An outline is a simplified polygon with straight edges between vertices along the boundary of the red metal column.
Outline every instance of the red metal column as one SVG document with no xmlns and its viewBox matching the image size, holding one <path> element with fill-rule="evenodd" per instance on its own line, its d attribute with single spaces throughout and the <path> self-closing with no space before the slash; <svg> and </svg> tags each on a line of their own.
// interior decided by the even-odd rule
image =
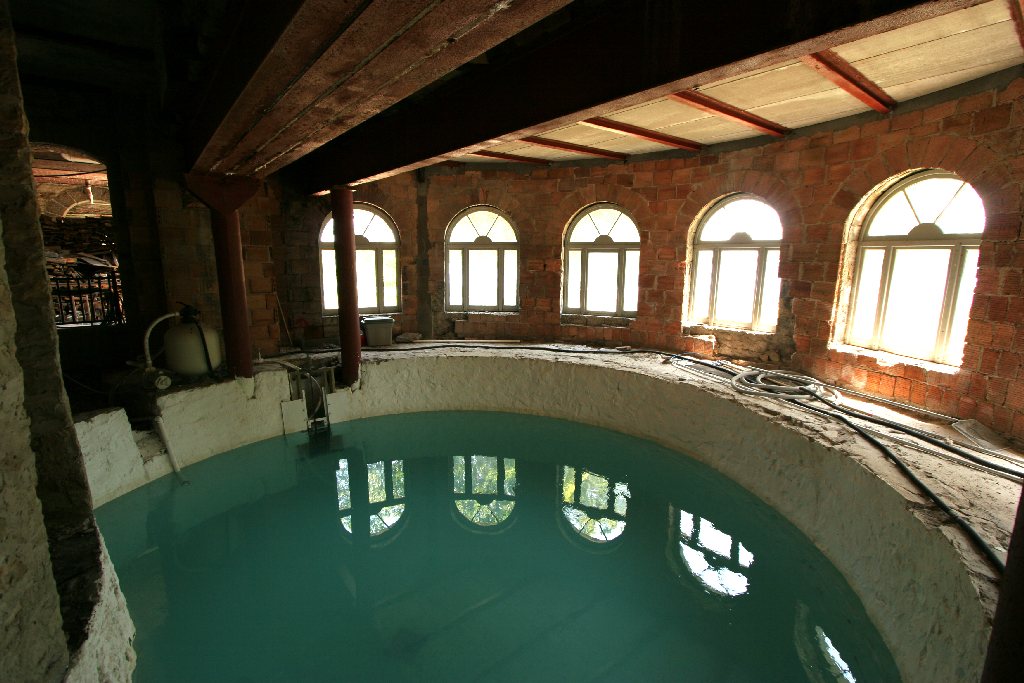
<svg viewBox="0 0 1024 683">
<path fill-rule="evenodd" d="M 186 179 L 189 190 L 210 208 L 217 269 L 227 366 L 235 376 L 250 377 L 254 375 L 245 279 L 238 208 L 259 190 L 260 182 L 256 179 L 237 176 L 214 176 L 199 174 L 187 174 Z"/>
<path fill-rule="evenodd" d="M 358 381 L 361 350 L 356 277 L 356 252 L 353 219 L 353 191 L 349 186 L 332 187 L 330 194 L 335 237 L 335 250 L 338 297 L 339 331 L 340 337 L 341 383 L 349 387 Z"/>
<path fill-rule="evenodd" d="M 1024 650 L 1024 492 L 1018 504 L 1014 529 L 1009 544 L 1005 571 L 1000 582 L 1000 591 L 981 683 L 998 683 L 1021 680 L 1021 654 Z"/>
</svg>

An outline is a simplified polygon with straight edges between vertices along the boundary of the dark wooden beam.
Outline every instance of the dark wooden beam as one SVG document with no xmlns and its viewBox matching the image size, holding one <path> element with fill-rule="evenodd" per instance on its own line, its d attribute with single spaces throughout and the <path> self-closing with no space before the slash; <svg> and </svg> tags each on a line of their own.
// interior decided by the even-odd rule
<svg viewBox="0 0 1024 683">
<path fill-rule="evenodd" d="M 580 122 L 581 124 L 595 128 L 609 131 L 689 151 L 697 151 L 701 148 L 701 144 L 690 140 L 669 135 L 645 128 L 624 123 L 601 117 L 594 117 Z"/>
<path fill-rule="evenodd" d="M 802 62 L 842 89 L 871 108 L 881 113 L 889 113 L 896 107 L 896 101 L 892 98 L 881 88 L 839 55 L 830 49 L 804 56 Z"/>
<path fill-rule="evenodd" d="M 379 179 L 479 150 L 482 145 L 514 141 L 665 96 L 726 77 L 774 65 L 977 4 L 969 0 L 942 0 L 921 4 L 916 0 L 853 0 L 841 3 L 803 2 L 796 12 L 790 0 L 763 0 L 757 3 L 729 0 L 712 3 L 667 3 L 654 0 L 593 3 L 600 10 L 578 18 L 572 12 L 590 7 L 592 3 L 571 3 L 566 9 L 568 20 L 534 41 L 528 50 L 509 50 L 506 55 L 390 108 L 387 114 L 370 119 L 295 162 L 287 170 L 299 187 L 311 193 L 335 185 Z M 679 35 L 687 35 L 686 45 L 680 44 Z"/>
<path fill-rule="evenodd" d="M 272 3 L 271 16 L 260 23 L 262 12 L 256 7 L 235 32 L 236 43 L 227 47 L 216 81 L 208 85 L 196 128 L 194 169 L 244 175 L 265 175 L 304 155 L 452 71 L 568 3 L 571 0 L 539 0 L 511 3 L 504 0 L 287 0 L 282 7 Z M 247 25 L 256 21 L 258 30 L 251 45 Z"/>
<path fill-rule="evenodd" d="M 563 151 L 574 152 L 616 160 L 625 160 L 628 155 L 597 148 L 586 146 L 535 136 L 529 136 L 522 139 L 523 142 L 552 149 Z"/>
<path fill-rule="evenodd" d="M 710 114 L 736 122 L 775 137 L 783 137 L 790 130 L 779 124 L 694 90 L 687 90 L 670 94 L 668 97 L 683 104 L 696 108 Z"/>
<path fill-rule="evenodd" d="M 539 158 L 509 154 L 484 150 L 479 150 L 471 153 L 474 155 L 489 158 L 501 160 L 525 163 L 546 165 L 550 163 L 548 160 Z"/>
</svg>

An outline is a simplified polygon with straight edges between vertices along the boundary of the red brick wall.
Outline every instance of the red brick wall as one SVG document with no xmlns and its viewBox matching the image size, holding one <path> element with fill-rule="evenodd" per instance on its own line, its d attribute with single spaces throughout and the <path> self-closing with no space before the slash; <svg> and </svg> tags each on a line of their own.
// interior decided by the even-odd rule
<svg viewBox="0 0 1024 683">
<path fill-rule="evenodd" d="M 1024 288 L 1024 244 L 1021 240 L 1021 191 L 1024 180 L 1024 158 L 1019 157 L 1024 127 L 1024 79 L 1007 86 L 833 131 L 818 132 L 743 150 L 684 158 L 550 168 L 472 171 L 438 168 L 427 174 L 430 300 L 438 336 L 450 331 L 461 337 L 566 340 L 706 351 L 711 348 L 681 324 L 690 229 L 701 209 L 724 193 L 742 191 L 760 195 L 778 210 L 784 226 L 779 332 L 773 337 L 744 340 L 745 333 L 718 333 L 718 352 L 764 359 L 780 353 L 784 364 L 835 383 L 910 402 L 961 417 L 973 417 L 1002 432 L 1024 440 Z M 896 360 L 887 365 L 866 354 L 830 348 L 847 221 L 858 201 L 875 186 L 901 171 L 935 166 L 955 173 L 972 184 L 984 199 L 987 218 L 963 367 L 958 371 Z M 560 318 L 562 235 L 574 212 L 595 201 L 617 202 L 632 215 L 641 231 L 640 301 L 637 319 L 604 327 Z M 444 230 L 454 215 L 468 205 L 492 204 L 511 216 L 521 238 L 520 286 L 522 311 L 515 314 L 446 314 L 442 311 Z M 394 217 L 402 234 L 403 326 L 415 330 L 416 292 L 416 180 L 408 175 L 358 188 L 357 199 L 378 204 Z M 297 296 L 313 298 L 306 255 L 316 244 L 310 219 L 299 226 L 285 223 L 286 250 L 303 234 L 301 250 L 290 251 L 284 274 L 290 304 Z"/>
</svg>

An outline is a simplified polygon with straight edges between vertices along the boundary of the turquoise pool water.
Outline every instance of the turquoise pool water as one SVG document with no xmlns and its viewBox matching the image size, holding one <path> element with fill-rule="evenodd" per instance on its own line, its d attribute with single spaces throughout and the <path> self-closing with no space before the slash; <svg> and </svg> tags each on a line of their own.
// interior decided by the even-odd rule
<svg viewBox="0 0 1024 683">
<path fill-rule="evenodd" d="M 136 681 L 519 681 L 876 682 L 900 680 L 891 657 L 849 586 L 816 549 L 777 513 L 725 478 L 677 452 L 614 432 L 553 419 L 496 413 L 423 413 L 361 420 L 335 426 L 330 440 L 310 444 L 305 435 L 275 439 L 231 451 L 184 470 L 191 486 L 167 477 L 101 507 L 96 513 L 138 631 Z"/>
</svg>

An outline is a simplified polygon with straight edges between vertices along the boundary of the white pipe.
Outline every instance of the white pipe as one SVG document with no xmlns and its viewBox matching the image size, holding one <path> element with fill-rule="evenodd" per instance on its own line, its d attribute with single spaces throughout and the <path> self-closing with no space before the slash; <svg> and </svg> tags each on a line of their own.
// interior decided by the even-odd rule
<svg viewBox="0 0 1024 683">
<path fill-rule="evenodd" d="M 189 483 L 181 473 L 181 469 L 175 457 L 166 433 L 165 426 L 161 416 L 154 416 L 153 421 L 158 435 L 162 441 L 166 450 L 169 462 L 174 472 L 184 484 Z"/>
<path fill-rule="evenodd" d="M 154 320 L 147 328 L 144 335 L 144 355 L 147 370 L 153 368 L 153 364 L 150 352 L 149 341 L 150 336 L 154 328 L 161 322 L 168 319 L 178 317 L 179 313 L 176 312 L 163 315 Z"/>
</svg>

